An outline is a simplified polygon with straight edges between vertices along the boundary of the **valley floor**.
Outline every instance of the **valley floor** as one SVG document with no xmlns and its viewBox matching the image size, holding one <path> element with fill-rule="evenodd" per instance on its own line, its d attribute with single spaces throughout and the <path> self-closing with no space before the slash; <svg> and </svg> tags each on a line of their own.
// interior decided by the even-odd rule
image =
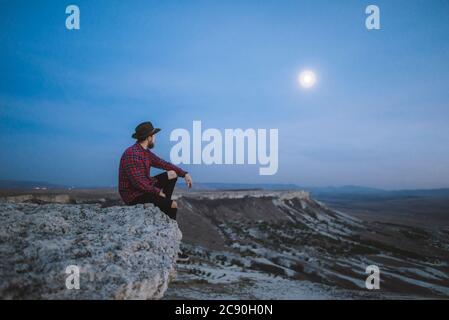
<svg viewBox="0 0 449 320">
<path fill-rule="evenodd" d="M 352 290 L 337 288 L 330 286 L 306 281 L 294 280 L 261 272 L 246 270 L 234 266 L 230 267 L 216 266 L 209 265 L 205 266 L 194 257 L 188 265 L 178 264 L 178 276 L 170 285 L 164 296 L 165 300 L 179 299 L 198 300 L 214 299 L 219 300 L 327 300 L 374 299 L 419 299 L 419 296 L 403 294 L 362 290 Z"/>
</svg>

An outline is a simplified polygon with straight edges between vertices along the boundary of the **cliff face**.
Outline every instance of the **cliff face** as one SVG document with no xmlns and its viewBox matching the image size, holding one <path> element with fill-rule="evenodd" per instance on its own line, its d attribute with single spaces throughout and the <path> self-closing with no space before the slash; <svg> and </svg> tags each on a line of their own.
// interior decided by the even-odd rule
<svg viewBox="0 0 449 320">
<path fill-rule="evenodd" d="M 0 299 L 161 299 L 169 283 L 176 275 L 175 263 L 180 242 L 182 236 L 177 224 L 151 205 L 143 206 L 102 208 L 98 205 L 28 204 L 0 203 Z M 69 284 L 75 284 L 72 273 L 66 274 L 66 268 L 72 265 L 77 266 L 80 272 L 79 289 L 67 289 L 66 281 L 69 276 Z"/>
<path fill-rule="evenodd" d="M 316 200 L 305 191 L 219 191 L 183 194 L 177 201 L 179 205 L 178 222 L 184 233 L 183 249 L 191 256 L 190 264 L 178 265 L 178 276 L 166 293 L 165 298 L 275 299 L 342 298 L 381 298 L 392 297 L 449 298 L 449 292 L 449 234 L 446 229 L 427 229 L 415 224 L 411 225 L 391 218 L 387 221 L 366 220 L 335 210 Z M 367 276 L 366 266 L 377 265 L 381 271 L 381 291 L 368 291 L 365 284 Z"/>
</svg>

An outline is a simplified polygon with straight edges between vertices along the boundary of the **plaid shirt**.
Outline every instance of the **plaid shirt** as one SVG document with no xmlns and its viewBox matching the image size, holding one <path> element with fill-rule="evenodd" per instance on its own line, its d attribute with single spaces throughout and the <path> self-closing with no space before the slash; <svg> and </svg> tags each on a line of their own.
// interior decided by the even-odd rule
<svg viewBox="0 0 449 320">
<path fill-rule="evenodd" d="M 121 158 L 119 172 L 119 192 L 124 202 L 127 204 L 131 203 L 135 198 L 145 193 L 150 193 L 159 194 L 160 189 L 155 186 L 156 180 L 150 176 L 150 168 L 153 167 L 166 170 L 172 170 L 176 172 L 178 176 L 183 177 L 187 174 L 187 172 L 176 166 L 160 158 L 150 151 L 145 149 L 138 143 L 126 149 Z"/>
</svg>

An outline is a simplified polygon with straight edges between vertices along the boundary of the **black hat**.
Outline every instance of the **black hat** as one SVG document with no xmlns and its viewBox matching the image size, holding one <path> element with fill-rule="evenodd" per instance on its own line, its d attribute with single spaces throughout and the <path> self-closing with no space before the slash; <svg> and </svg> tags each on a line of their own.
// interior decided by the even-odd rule
<svg viewBox="0 0 449 320">
<path fill-rule="evenodd" d="M 162 130 L 159 128 L 154 128 L 151 122 L 144 122 L 140 124 L 135 128 L 135 132 L 132 136 L 132 138 L 139 140 L 143 140 L 150 136 L 151 136 Z"/>
</svg>

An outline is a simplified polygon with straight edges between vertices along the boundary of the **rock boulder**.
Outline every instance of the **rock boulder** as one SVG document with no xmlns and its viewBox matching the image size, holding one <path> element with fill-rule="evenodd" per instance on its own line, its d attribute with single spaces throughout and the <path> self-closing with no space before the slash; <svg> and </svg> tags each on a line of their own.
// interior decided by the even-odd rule
<svg viewBox="0 0 449 320">
<path fill-rule="evenodd" d="M 129 207 L 120 206 L 105 208 L 93 204 L 85 205 L 13 203 L 3 202 L 0 206 L 0 299 L 161 299 L 170 281 L 176 274 L 175 264 L 180 241 L 182 236 L 177 224 L 152 205 L 140 205 Z M 76 275 L 79 269 L 79 289 L 76 289 Z"/>
</svg>

